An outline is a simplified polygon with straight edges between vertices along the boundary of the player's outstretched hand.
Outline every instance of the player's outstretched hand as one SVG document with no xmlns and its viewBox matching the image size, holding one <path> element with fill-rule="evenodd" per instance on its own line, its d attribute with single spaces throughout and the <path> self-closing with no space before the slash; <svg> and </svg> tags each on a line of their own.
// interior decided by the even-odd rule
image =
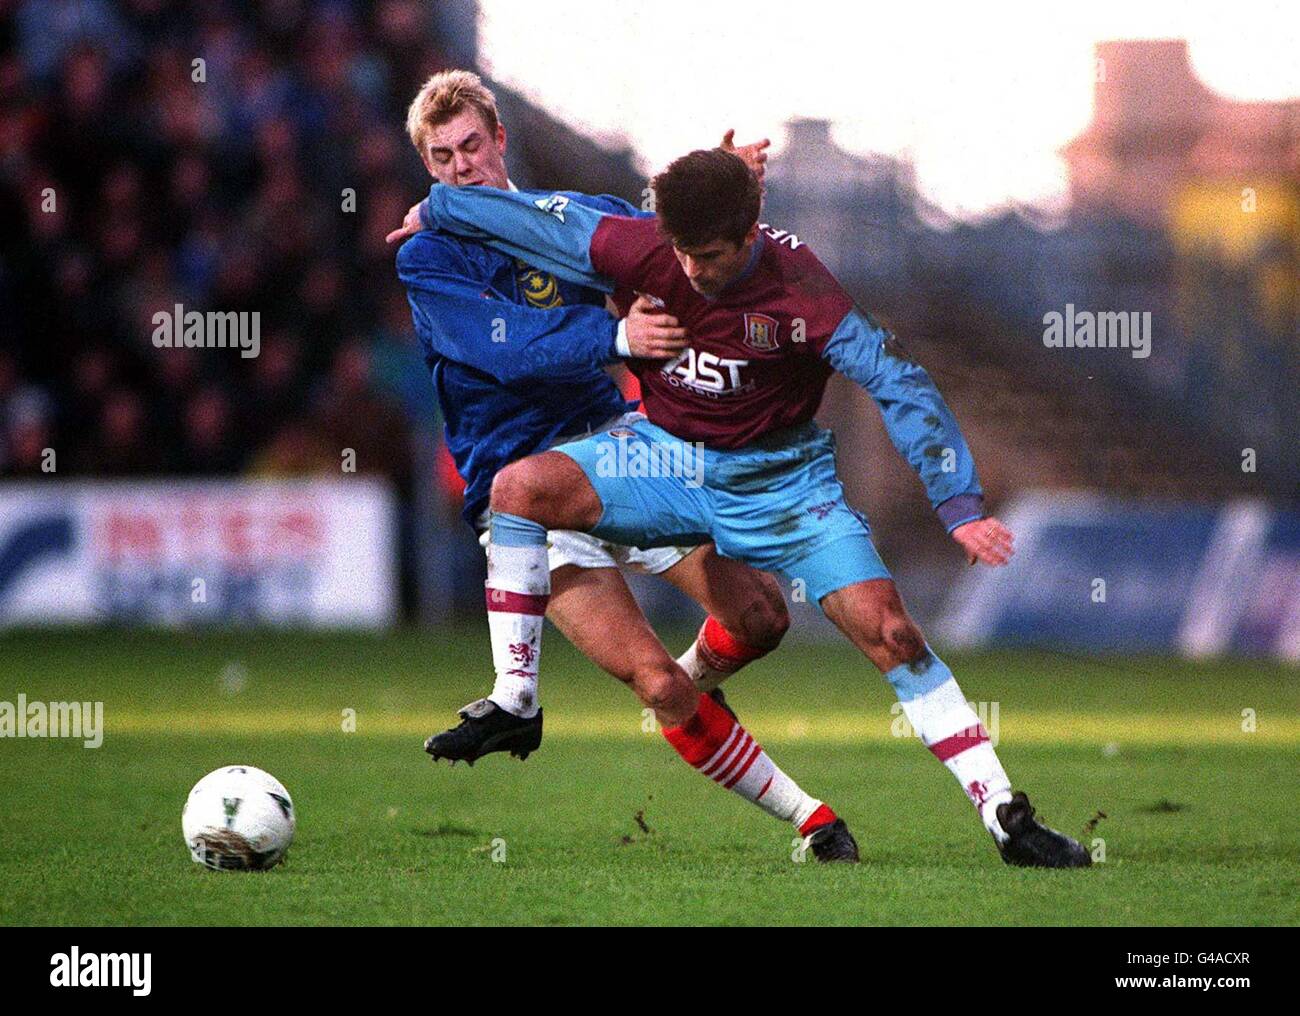
<svg viewBox="0 0 1300 1016">
<path fill-rule="evenodd" d="M 420 215 L 421 201 L 409 209 L 400 228 L 387 234 L 385 241 L 389 244 L 402 241 L 420 231 L 424 228 Z"/>
<path fill-rule="evenodd" d="M 962 547 L 966 553 L 968 564 L 973 565 L 978 561 L 993 566 L 1000 566 L 1006 564 L 1014 552 L 1013 535 L 999 520 L 992 516 L 962 524 L 953 531 L 952 536 Z"/>
<path fill-rule="evenodd" d="M 669 359 L 678 355 L 686 347 L 687 335 L 686 330 L 678 325 L 677 319 L 644 295 L 638 295 L 626 319 L 626 336 L 632 357 L 650 359 Z"/>
<path fill-rule="evenodd" d="M 766 150 L 772 142 L 766 138 L 739 147 L 734 144 L 734 129 L 728 129 L 725 134 L 719 147 L 726 151 L 732 152 L 741 158 L 755 174 L 761 186 L 765 189 L 765 164 L 768 158 Z"/>
</svg>

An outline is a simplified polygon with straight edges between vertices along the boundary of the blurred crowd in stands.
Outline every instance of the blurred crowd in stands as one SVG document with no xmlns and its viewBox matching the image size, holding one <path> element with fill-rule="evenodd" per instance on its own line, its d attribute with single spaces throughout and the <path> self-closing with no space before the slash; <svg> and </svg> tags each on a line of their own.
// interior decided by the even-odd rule
<svg viewBox="0 0 1300 1016">
<path fill-rule="evenodd" d="M 176 3 L 163 0 L 0 0 L 0 422 L 0 476 L 38 475 L 51 447 L 61 475 L 243 474 L 284 475 L 340 470 L 341 449 L 355 449 L 357 472 L 384 472 L 406 488 L 410 477 L 409 429 L 432 423 L 432 398 L 385 236 L 428 183 L 401 130 L 406 103 L 426 76 L 445 65 L 424 3 L 414 0 L 355 2 Z M 156 348 L 153 316 L 178 304 L 192 310 L 260 311 L 260 356 L 244 358 L 237 349 Z"/>
</svg>

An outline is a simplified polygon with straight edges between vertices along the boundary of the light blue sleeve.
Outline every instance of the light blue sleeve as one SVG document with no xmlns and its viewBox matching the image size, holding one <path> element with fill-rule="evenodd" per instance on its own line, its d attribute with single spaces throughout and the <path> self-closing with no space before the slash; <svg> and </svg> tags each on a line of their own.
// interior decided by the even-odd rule
<svg viewBox="0 0 1300 1016">
<path fill-rule="evenodd" d="M 614 291 L 614 282 L 595 272 L 590 259 L 590 242 L 601 220 L 609 214 L 580 201 L 585 195 L 557 192 L 511 191 L 488 187 L 452 187 L 435 183 L 420 209 L 424 225 L 485 243 L 560 278 L 608 293 Z"/>
<path fill-rule="evenodd" d="M 615 337 L 618 325 L 602 306 L 579 304 L 543 309 L 513 303 L 492 291 L 489 280 L 453 248 L 459 241 L 423 230 L 407 241 L 397 252 L 397 274 L 406 287 L 417 334 L 435 353 L 484 372 L 507 385 L 547 380 L 576 382 L 589 380 L 607 364 L 616 360 Z"/>
<path fill-rule="evenodd" d="M 878 405 L 892 443 L 918 473 L 932 505 L 949 533 L 962 524 L 983 517 L 983 498 L 973 458 L 953 415 L 925 369 L 902 354 L 893 335 L 856 307 L 840 322 L 821 353 L 835 369 L 866 389 Z"/>
</svg>

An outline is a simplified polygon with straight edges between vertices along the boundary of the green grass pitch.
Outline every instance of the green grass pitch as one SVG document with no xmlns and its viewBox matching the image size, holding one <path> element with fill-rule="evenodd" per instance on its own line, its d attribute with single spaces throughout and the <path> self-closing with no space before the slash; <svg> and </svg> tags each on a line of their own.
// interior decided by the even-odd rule
<svg viewBox="0 0 1300 1016">
<path fill-rule="evenodd" d="M 889 686 L 846 645 L 787 644 L 728 683 L 729 700 L 779 764 L 846 817 L 860 842 L 864 864 L 826 867 L 793 861 L 793 831 L 688 769 L 656 732 L 645 732 L 639 702 L 550 631 L 543 660 L 544 744 L 526 763 L 494 755 L 472 767 L 436 765 L 420 750 L 424 736 L 449 724 L 456 708 L 487 690 L 486 630 L 471 628 L 384 636 L 259 633 L 20 632 L 0 636 L 0 701 L 103 700 L 105 737 L 98 750 L 64 740 L 0 739 L 0 924 L 250 924 L 518 925 L 525 924 L 1300 924 L 1300 672 L 1256 662 L 1193 663 L 1152 658 L 1089 660 L 1030 652 L 946 655 L 970 700 L 995 704 L 998 750 L 1016 785 L 1029 791 L 1044 819 L 1088 842 L 1104 840 L 1105 861 L 1086 871 L 1027 871 L 1005 867 L 955 782 L 914 737 L 900 737 Z M 237 761 L 264 767 L 288 785 L 298 810 L 297 836 L 286 865 L 266 873 L 212 873 L 192 863 L 180 837 L 180 809 L 191 784 L 210 769 Z"/>
</svg>

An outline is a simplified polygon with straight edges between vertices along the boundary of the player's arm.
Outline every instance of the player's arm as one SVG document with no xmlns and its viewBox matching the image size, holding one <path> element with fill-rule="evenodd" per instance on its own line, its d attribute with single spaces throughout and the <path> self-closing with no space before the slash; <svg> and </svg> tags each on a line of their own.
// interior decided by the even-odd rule
<svg viewBox="0 0 1300 1016">
<path fill-rule="evenodd" d="M 397 258 L 398 274 L 407 291 L 417 332 L 443 357 L 480 369 L 506 385 L 545 378 L 557 381 L 588 378 L 592 371 L 620 358 L 620 324 L 601 306 L 584 304 L 545 309 L 525 307 L 496 295 L 472 263 L 429 232 L 418 234 L 400 248 Z"/>
<path fill-rule="evenodd" d="M 417 332 L 442 356 L 477 368 L 507 384 L 542 379 L 559 381 L 588 378 L 591 370 L 622 358 L 671 359 L 684 349 L 686 334 L 671 315 L 639 299 L 623 320 L 616 320 L 601 306 L 581 304 L 548 309 L 526 307 L 502 298 L 492 290 L 489 282 L 464 255 L 425 230 L 398 250 L 398 274 L 407 290 Z"/>
<path fill-rule="evenodd" d="M 971 563 L 977 559 L 989 564 L 1004 564 L 1011 554 L 1011 534 L 995 519 L 985 516 L 982 491 L 971 452 L 960 431 L 956 419 L 926 371 L 903 354 L 894 336 L 856 307 L 844 317 L 821 352 L 834 368 L 862 386 L 878 404 L 891 441 L 920 477 L 932 505 L 946 530 L 963 546 Z"/>
<path fill-rule="evenodd" d="M 573 196 L 556 192 L 510 191 L 484 187 L 451 187 L 435 184 L 421 207 L 421 220 L 426 228 L 442 230 L 469 239 L 480 241 L 566 280 L 608 293 L 615 289 L 614 281 L 597 270 L 591 259 L 592 239 L 603 221 L 613 215 L 593 204 L 582 203 Z"/>
</svg>

